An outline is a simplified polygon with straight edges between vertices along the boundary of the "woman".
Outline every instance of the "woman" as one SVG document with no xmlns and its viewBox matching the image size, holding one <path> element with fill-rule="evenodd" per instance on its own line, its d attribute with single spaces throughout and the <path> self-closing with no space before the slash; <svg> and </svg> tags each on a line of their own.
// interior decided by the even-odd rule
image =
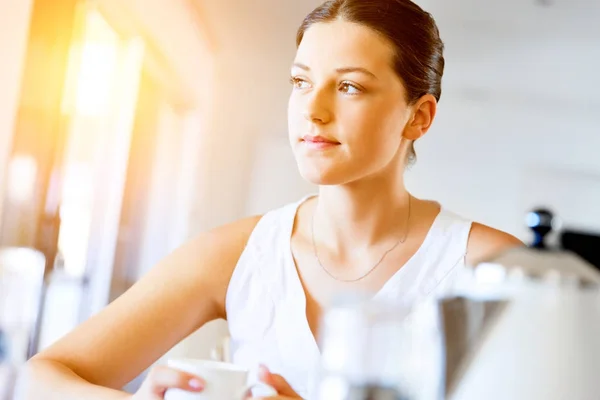
<svg viewBox="0 0 600 400">
<path fill-rule="evenodd" d="M 162 367 L 152 370 L 139 392 L 132 396 L 117 391 L 187 335 L 214 318 L 227 318 L 230 327 L 236 363 L 253 367 L 262 363 L 277 375 L 262 367 L 261 378 L 277 387 L 281 399 L 309 396 L 308 374 L 320 354 L 314 337 L 323 308 L 334 294 L 347 290 L 366 291 L 382 298 L 407 297 L 415 301 L 451 285 L 453 279 L 470 261 L 521 243 L 513 236 L 456 216 L 435 202 L 418 199 L 406 191 L 403 176 L 406 165 L 414 159 L 413 143 L 428 131 L 436 115 L 444 66 L 443 45 L 433 18 L 409 0 L 336 0 L 325 3 L 306 18 L 297 35 L 297 54 L 292 67 L 292 91 L 289 102 L 289 132 L 291 145 L 303 178 L 320 186 L 318 196 L 307 198 L 260 216 L 243 219 L 201 235 L 166 258 L 130 290 L 103 311 L 29 362 L 29 376 L 37 382 L 29 398 L 82 399 L 161 399 L 166 389 L 175 387 L 193 391 L 202 390 L 203 379 Z"/>
</svg>

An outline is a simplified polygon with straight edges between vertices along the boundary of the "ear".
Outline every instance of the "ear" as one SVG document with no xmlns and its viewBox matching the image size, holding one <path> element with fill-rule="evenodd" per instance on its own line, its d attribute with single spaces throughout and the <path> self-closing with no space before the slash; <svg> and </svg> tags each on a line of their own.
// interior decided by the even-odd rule
<svg viewBox="0 0 600 400">
<path fill-rule="evenodd" d="M 421 97 L 411 108 L 413 109 L 412 114 L 405 128 L 403 137 L 412 141 L 415 141 L 425 135 L 431 126 L 435 117 L 437 110 L 437 101 L 433 95 L 428 94 Z"/>
</svg>

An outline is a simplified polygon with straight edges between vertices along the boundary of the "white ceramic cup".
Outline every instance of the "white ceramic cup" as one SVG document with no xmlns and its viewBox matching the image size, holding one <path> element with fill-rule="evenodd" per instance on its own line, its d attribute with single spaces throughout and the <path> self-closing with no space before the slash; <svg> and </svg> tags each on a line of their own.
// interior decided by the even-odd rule
<svg viewBox="0 0 600 400">
<path fill-rule="evenodd" d="M 204 360 L 192 359 L 170 359 L 167 363 L 168 367 L 193 374 L 201 378 L 206 382 L 206 386 L 202 392 L 191 392 L 178 389 L 169 389 L 164 396 L 165 400 L 242 400 L 248 397 L 252 389 L 258 388 L 268 396 L 277 396 L 277 391 L 266 383 L 258 382 L 248 384 L 249 371 L 241 367 L 228 363 Z"/>
</svg>

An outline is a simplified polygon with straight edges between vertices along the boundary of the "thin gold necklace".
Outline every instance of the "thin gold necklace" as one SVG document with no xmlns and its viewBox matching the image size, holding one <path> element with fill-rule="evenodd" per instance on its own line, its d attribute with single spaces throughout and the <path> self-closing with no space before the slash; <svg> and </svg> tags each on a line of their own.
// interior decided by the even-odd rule
<svg viewBox="0 0 600 400">
<path fill-rule="evenodd" d="M 316 206 L 314 213 L 313 211 L 311 226 L 312 243 L 313 247 L 314 255 L 318 263 L 323 270 L 332 278 L 338 281 L 349 283 L 358 281 L 363 279 L 373 272 L 383 261 L 387 255 L 395 249 L 399 244 L 404 243 L 408 235 L 409 229 L 409 225 L 411 213 L 411 196 L 409 193 L 408 198 L 408 211 L 406 221 L 406 228 L 404 236 L 399 240 L 391 247 L 386 251 L 385 251 L 376 264 L 360 277 L 352 279 L 342 279 L 337 277 L 329 272 L 328 268 L 325 268 L 319 257 L 314 234 L 314 223 L 316 211 Z"/>
</svg>

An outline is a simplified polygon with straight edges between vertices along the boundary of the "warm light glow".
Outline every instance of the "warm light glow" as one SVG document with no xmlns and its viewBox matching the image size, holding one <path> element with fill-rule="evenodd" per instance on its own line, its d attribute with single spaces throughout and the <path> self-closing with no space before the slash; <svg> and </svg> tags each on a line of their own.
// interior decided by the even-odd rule
<svg viewBox="0 0 600 400">
<path fill-rule="evenodd" d="M 90 11 L 87 15 L 85 29 L 81 43 L 75 43 L 70 52 L 70 60 L 67 79 L 67 87 L 63 108 L 67 112 L 87 116 L 97 116 L 106 115 L 109 111 L 110 100 L 116 84 L 115 79 L 118 71 L 121 45 L 120 39 L 98 12 Z"/>
<path fill-rule="evenodd" d="M 59 237 L 59 248 L 64 261 L 64 269 L 70 276 L 83 276 L 86 268 L 88 243 L 93 207 L 93 173 L 87 165 L 74 163 L 67 166 L 65 173 L 60 214 L 61 218 L 61 225 Z"/>
<path fill-rule="evenodd" d="M 88 42 L 84 44 L 82 52 L 82 63 L 78 81 L 75 105 L 77 112 L 84 115 L 102 115 L 107 111 L 117 62 L 118 50 L 115 44 Z"/>
<path fill-rule="evenodd" d="M 86 10 L 85 25 L 81 39 L 73 44 L 70 55 L 66 87 L 62 107 L 64 112 L 72 117 L 62 170 L 63 178 L 61 193 L 59 248 L 65 271 L 68 275 L 79 277 L 86 275 L 90 240 L 92 236 L 93 224 L 98 213 L 111 199 L 101 200 L 111 182 L 115 182 L 115 177 L 108 174 L 112 167 L 118 154 L 129 147 L 129 134 L 134 113 L 145 49 L 142 39 L 120 37 L 98 12 L 93 10 Z"/>
<path fill-rule="evenodd" d="M 37 164 L 34 158 L 30 156 L 19 155 L 12 158 L 8 166 L 7 187 L 7 195 L 10 200 L 17 203 L 25 203 L 31 201 L 34 195 L 37 172 Z"/>
</svg>

